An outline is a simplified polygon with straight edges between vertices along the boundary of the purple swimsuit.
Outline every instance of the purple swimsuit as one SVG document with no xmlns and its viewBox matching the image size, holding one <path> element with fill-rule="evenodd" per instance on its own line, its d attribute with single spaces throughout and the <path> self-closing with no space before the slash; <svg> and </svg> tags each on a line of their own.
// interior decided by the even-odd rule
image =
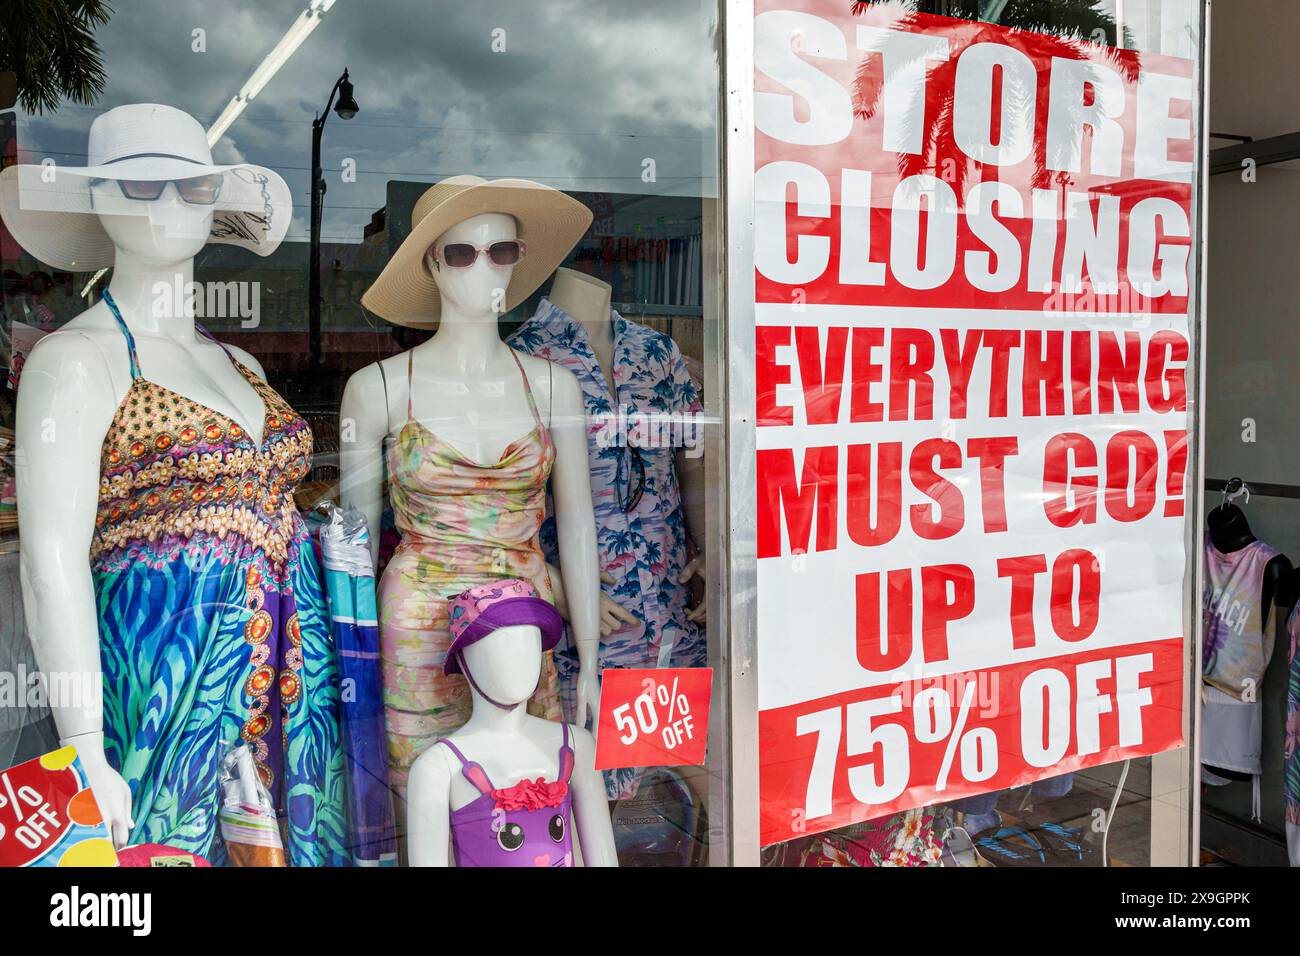
<svg viewBox="0 0 1300 956">
<path fill-rule="evenodd" d="M 570 745 L 567 725 L 563 723 L 563 743 L 558 756 L 559 770 L 555 781 L 525 779 L 506 789 L 495 789 L 481 765 L 467 759 L 449 739 L 439 739 L 461 762 L 463 775 L 481 794 L 470 803 L 450 813 L 450 823 L 456 866 L 463 867 L 573 866 L 571 795 L 568 786 L 574 764 L 574 753 Z"/>
</svg>

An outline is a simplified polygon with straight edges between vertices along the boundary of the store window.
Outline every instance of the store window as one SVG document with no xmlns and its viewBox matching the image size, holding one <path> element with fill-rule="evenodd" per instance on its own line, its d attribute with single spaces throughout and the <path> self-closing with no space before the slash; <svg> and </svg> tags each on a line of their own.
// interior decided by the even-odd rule
<svg viewBox="0 0 1300 956">
<path fill-rule="evenodd" d="M 235 863 L 330 865 L 458 862 L 695 866 L 728 862 L 729 786 L 721 511 L 725 486 L 719 221 L 719 11 L 709 1 L 457 5 L 423 0 L 242 0 L 207 9 L 134 2 L 46 4 L 70 29 L 39 69 L 19 57 L 40 25 L 0 12 L 0 71 L 17 104 L 0 114 L 4 386 L 0 394 L 0 667 L 19 691 L 0 706 L 0 768 L 75 746 L 77 779 L 92 786 L 104 820 L 76 838 L 111 836 L 122 858 L 171 854 Z M 600 755 L 584 724 L 604 718 Z M 663 672 L 616 681 L 629 668 Z"/>
<path fill-rule="evenodd" d="M 752 274 L 754 327 L 732 335 L 732 350 L 755 347 L 757 518 L 754 522 L 758 723 L 752 743 L 735 743 L 758 762 L 757 857 L 765 866 L 1117 866 L 1186 864 L 1192 860 L 1191 708 L 1199 681 L 1197 570 L 1202 554 L 1193 519 L 1199 295 L 1200 5 L 1189 0 L 765 2 L 754 5 L 754 148 L 728 169 L 729 185 L 752 170 L 754 260 L 731 264 L 731 282 Z M 1117 361 L 1135 389 L 1153 373 L 1165 388 L 1115 399 Z M 1141 224 L 1158 205 L 1160 224 Z"/>
<path fill-rule="evenodd" d="M 1300 39 L 1296 8 L 1255 5 L 1215 9 L 1210 145 L 1207 342 L 1205 413 L 1206 564 L 1217 572 L 1206 581 L 1206 616 L 1222 620 L 1232 605 L 1225 569 L 1235 567 L 1245 610 L 1240 627 L 1216 635 L 1229 640 L 1216 651 L 1216 663 L 1237 656 L 1240 670 L 1207 669 L 1201 781 L 1200 845 L 1204 863 L 1225 867 L 1300 864 L 1300 719 L 1300 651 L 1295 559 L 1296 464 L 1289 441 L 1269 437 L 1290 435 L 1297 407 L 1293 379 L 1286 371 L 1291 361 L 1290 309 L 1283 284 L 1274 280 L 1293 269 L 1293 245 L 1276 241 L 1295 207 L 1294 152 L 1285 147 L 1295 128 L 1292 83 L 1278 84 L 1287 96 L 1258 96 L 1263 76 L 1295 60 L 1287 50 Z"/>
</svg>

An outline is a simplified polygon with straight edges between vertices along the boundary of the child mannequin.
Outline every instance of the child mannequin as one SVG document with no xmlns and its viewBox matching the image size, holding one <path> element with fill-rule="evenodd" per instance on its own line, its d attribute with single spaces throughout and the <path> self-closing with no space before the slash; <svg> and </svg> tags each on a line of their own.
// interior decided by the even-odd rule
<svg viewBox="0 0 1300 956">
<path fill-rule="evenodd" d="M 453 849 L 457 866 L 572 866 L 580 859 L 588 866 L 617 866 L 617 861 L 603 780 L 594 766 L 595 739 L 585 730 L 528 715 L 525 705 L 539 680 L 543 650 L 553 646 L 563 629 L 558 615 L 525 580 L 513 579 L 469 589 L 452 602 L 452 628 L 456 636 L 448 656 L 448 669 L 466 674 L 474 701 L 472 715 L 463 727 L 422 754 L 412 766 L 409 791 L 408 854 L 412 866 L 447 866 Z"/>
</svg>

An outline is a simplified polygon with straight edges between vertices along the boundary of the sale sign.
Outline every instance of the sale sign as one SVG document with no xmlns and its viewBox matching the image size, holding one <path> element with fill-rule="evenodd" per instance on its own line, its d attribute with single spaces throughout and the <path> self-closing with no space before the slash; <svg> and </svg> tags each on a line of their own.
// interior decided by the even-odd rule
<svg viewBox="0 0 1300 956">
<path fill-rule="evenodd" d="M 705 760 L 712 680 L 712 668 L 663 668 L 657 669 L 607 668 L 602 673 L 595 768 L 601 770 L 634 767 L 702 765 Z"/>
<path fill-rule="evenodd" d="M 0 772 L 0 867 L 51 866 L 117 866 L 116 853 L 92 792 L 88 786 L 74 748 L 65 747 Z"/>
<path fill-rule="evenodd" d="M 758 635 L 761 835 L 763 844 L 1182 745 L 1184 602 L 1189 340 L 1196 86 L 1192 61 L 847 0 L 755 0 L 753 102 Z"/>
</svg>

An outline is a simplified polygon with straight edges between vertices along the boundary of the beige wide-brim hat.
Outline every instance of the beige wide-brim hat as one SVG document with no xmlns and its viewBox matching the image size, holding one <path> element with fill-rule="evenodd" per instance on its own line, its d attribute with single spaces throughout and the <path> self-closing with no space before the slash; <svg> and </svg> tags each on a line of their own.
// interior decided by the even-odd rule
<svg viewBox="0 0 1300 956">
<path fill-rule="evenodd" d="M 222 186 L 213 210 L 209 242 L 241 246 L 263 257 L 271 254 L 284 238 L 293 215 L 292 194 L 282 177 L 271 169 L 251 164 L 214 164 L 204 128 L 186 112 L 161 104 L 129 104 L 107 111 L 93 120 L 88 137 L 88 166 L 68 167 L 50 162 L 12 166 L 0 172 L 0 218 L 21 247 L 39 261 L 66 271 L 93 271 L 112 266 L 116 249 L 96 214 L 91 190 L 95 180 L 177 180 L 212 174 L 222 175 Z M 141 200 L 129 206 L 137 215 L 149 215 L 151 203 Z"/>
<path fill-rule="evenodd" d="M 417 328 L 437 327 L 442 301 L 436 277 L 426 265 L 426 253 L 440 235 L 459 222 L 484 213 L 502 213 L 514 217 L 527 251 L 514 267 L 502 311 L 507 312 L 523 301 L 552 274 L 586 232 L 594 214 L 580 202 L 551 187 L 521 179 L 485 180 L 473 175 L 458 175 L 443 180 L 428 188 L 412 208 L 412 230 L 361 299 L 362 306 L 394 324 Z"/>
</svg>

